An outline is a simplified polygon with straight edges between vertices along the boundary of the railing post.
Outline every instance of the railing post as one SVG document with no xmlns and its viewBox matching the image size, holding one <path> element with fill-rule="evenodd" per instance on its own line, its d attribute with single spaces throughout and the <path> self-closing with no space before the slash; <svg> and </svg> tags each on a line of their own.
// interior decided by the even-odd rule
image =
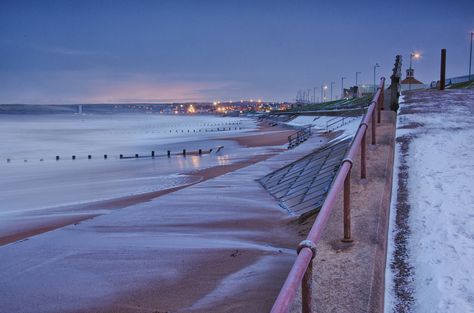
<svg viewBox="0 0 474 313">
<path fill-rule="evenodd" d="M 371 120 L 372 128 L 372 144 L 375 145 L 376 143 L 376 122 L 375 117 L 376 119 L 375 113 L 376 113 L 374 109 L 372 112 L 372 122 Z M 374 103 L 375 105 L 377 104 L 375 103 Z"/>
<path fill-rule="evenodd" d="M 383 89 L 381 89 L 379 96 L 379 98 L 377 100 L 377 123 L 380 123 L 381 121 L 381 108 L 383 104 L 383 99 L 382 92 L 383 94 Z"/>
<path fill-rule="evenodd" d="M 350 180 L 351 172 L 353 164 L 353 160 L 349 158 L 345 158 L 342 163 L 349 162 L 350 168 L 346 176 L 344 181 L 343 202 L 343 208 L 344 210 L 343 215 L 344 237 L 341 242 L 346 242 L 348 243 L 353 241 L 351 235 L 351 225 L 350 202 Z"/>
<path fill-rule="evenodd" d="M 353 241 L 351 237 L 351 225 L 350 204 L 350 172 L 352 171 L 349 171 L 345 179 L 344 186 L 344 238 L 341 240 L 344 242 L 351 242 Z"/>
<path fill-rule="evenodd" d="M 385 90 L 384 92 L 385 88 L 385 80 L 382 86 L 381 95 L 381 110 L 384 110 L 384 106 L 385 102 L 384 103 Z"/>
<path fill-rule="evenodd" d="M 312 290 L 313 272 L 313 260 L 312 258 L 305 273 L 302 282 L 302 313 L 312 313 L 313 294 Z"/>
<path fill-rule="evenodd" d="M 366 178 L 366 131 L 364 131 L 364 134 L 362 138 L 361 147 L 361 178 L 364 179 Z"/>
<path fill-rule="evenodd" d="M 301 292 L 302 298 L 302 313 L 311 313 L 313 312 L 312 308 L 313 304 L 313 293 L 312 289 L 313 285 L 313 261 L 316 255 L 316 245 L 310 240 L 304 240 L 300 242 L 297 248 L 297 254 L 299 254 L 303 248 L 307 248 L 311 250 L 312 257 L 304 274 L 303 278 L 301 282 L 302 294 Z"/>
</svg>

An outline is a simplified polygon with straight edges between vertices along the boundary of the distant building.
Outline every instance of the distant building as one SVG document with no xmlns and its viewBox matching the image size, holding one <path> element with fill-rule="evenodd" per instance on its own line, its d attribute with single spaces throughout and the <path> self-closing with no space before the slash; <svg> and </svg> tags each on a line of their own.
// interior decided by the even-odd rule
<svg viewBox="0 0 474 313">
<path fill-rule="evenodd" d="M 423 89 L 427 86 L 422 82 L 418 80 L 414 77 L 414 69 L 410 68 L 406 70 L 406 77 L 405 79 L 401 81 L 401 87 L 402 91 L 419 89 Z"/>
</svg>

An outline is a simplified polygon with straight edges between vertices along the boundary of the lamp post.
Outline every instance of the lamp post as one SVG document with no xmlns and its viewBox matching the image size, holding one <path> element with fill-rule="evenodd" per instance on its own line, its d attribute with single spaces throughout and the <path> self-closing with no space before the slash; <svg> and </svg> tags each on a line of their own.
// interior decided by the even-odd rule
<svg viewBox="0 0 474 313">
<path fill-rule="evenodd" d="M 322 85 L 321 88 L 321 96 L 322 102 L 325 102 L 326 97 L 326 93 L 325 91 L 327 90 L 328 86 L 326 85 Z"/>
<path fill-rule="evenodd" d="M 417 59 L 420 58 L 420 54 L 416 52 L 414 52 L 410 54 L 410 66 L 409 71 L 412 79 L 413 78 L 414 78 L 412 66 L 412 61 L 413 59 Z M 409 90 L 411 90 L 411 80 L 409 80 Z"/>
<path fill-rule="evenodd" d="M 376 68 L 380 67 L 380 66 L 377 62 L 374 66 L 374 85 L 373 83 L 374 89 L 374 94 L 376 91 Z"/>
<path fill-rule="evenodd" d="M 473 43 L 474 31 L 472 32 L 470 32 L 470 49 L 469 66 L 469 82 L 471 79 L 471 73 L 472 57 L 472 51 Z"/>
<path fill-rule="evenodd" d="M 344 98 L 345 93 L 344 92 L 344 79 L 346 79 L 346 77 L 341 77 L 341 90 L 342 88 L 341 98 Z"/>
<path fill-rule="evenodd" d="M 359 95 L 358 80 L 358 75 L 362 73 L 360 71 L 356 71 L 355 79 L 356 93 L 356 97 L 360 96 Z"/>
</svg>

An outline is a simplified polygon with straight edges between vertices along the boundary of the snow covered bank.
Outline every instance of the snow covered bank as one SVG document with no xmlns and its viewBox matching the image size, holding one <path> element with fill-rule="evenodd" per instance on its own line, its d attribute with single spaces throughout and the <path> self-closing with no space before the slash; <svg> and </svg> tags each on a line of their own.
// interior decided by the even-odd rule
<svg viewBox="0 0 474 313">
<path fill-rule="evenodd" d="M 335 121 L 334 118 L 337 118 L 337 116 L 299 116 L 286 124 L 293 126 L 304 126 L 311 125 L 315 130 L 320 131 L 342 131 L 341 136 L 353 136 L 356 132 L 363 116 L 359 116 L 349 117 L 344 120 Z M 331 124 L 333 125 L 328 125 L 328 123 Z"/>
<path fill-rule="evenodd" d="M 472 264 L 474 257 L 474 189 L 471 176 L 474 172 L 474 131 L 472 124 L 474 109 L 474 90 L 452 90 L 443 92 L 429 90 L 406 94 L 405 103 L 401 104 L 397 130 L 397 148 L 395 160 L 394 191 L 392 201 L 391 224 L 387 268 L 387 287 L 385 312 L 474 312 L 474 268 Z"/>
</svg>

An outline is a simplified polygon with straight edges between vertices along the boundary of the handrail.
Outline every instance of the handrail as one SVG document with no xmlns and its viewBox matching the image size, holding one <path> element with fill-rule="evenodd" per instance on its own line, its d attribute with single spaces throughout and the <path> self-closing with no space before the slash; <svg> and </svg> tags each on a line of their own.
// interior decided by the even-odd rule
<svg viewBox="0 0 474 313">
<path fill-rule="evenodd" d="M 312 312 L 312 281 L 313 259 L 316 253 L 316 245 L 320 239 L 334 207 L 338 196 L 341 190 L 344 189 L 344 237 L 343 241 L 348 242 L 352 241 L 350 230 L 350 174 L 354 160 L 360 147 L 361 150 L 361 176 L 365 179 L 366 171 L 365 166 L 366 134 L 369 124 L 372 123 L 372 144 L 375 144 L 375 134 L 376 114 L 383 103 L 383 97 L 385 78 L 380 78 L 380 85 L 371 102 L 365 116 L 361 122 L 347 154 L 341 165 L 334 181 L 312 227 L 306 239 L 300 243 L 297 250 L 298 254 L 296 259 L 272 308 L 270 313 L 286 313 L 295 299 L 300 283 L 302 286 L 302 313 L 308 313 Z"/>
<path fill-rule="evenodd" d="M 288 147 L 289 149 L 293 148 L 297 146 L 301 143 L 305 141 L 311 136 L 312 132 L 312 127 L 311 125 L 307 125 L 299 130 L 294 134 L 288 136 Z"/>
<path fill-rule="evenodd" d="M 327 120 L 326 125 L 326 131 L 330 131 L 331 130 L 330 127 L 338 124 L 342 122 L 342 125 L 338 127 L 345 125 L 345 120 L 349 118 L 355 118 L 354 114 L 353 116 L 354 111 L 347 111 L 339 115 Z M 364 108 L 363 107 L 356 109 L 359 111 L 361 111 L 361 116 L 364 112 Z"/>
</svg>

